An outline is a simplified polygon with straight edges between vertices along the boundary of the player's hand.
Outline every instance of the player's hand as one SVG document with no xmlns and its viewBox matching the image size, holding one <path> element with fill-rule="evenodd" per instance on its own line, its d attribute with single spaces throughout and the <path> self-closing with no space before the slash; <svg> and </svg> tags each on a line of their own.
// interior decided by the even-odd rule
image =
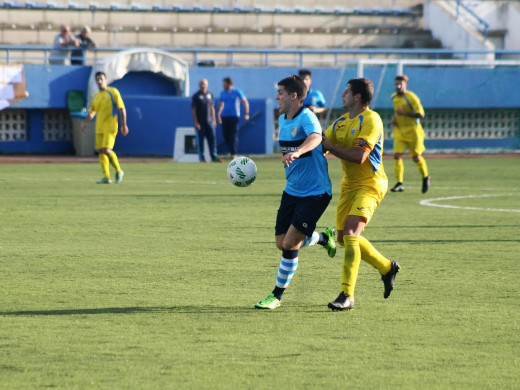
<svg viewBox="0 0 520 390">
<path fill-rule="evenodd" d="M 282 156 L 282 161 L 286 167 L 289 167 L 290 164 L 300 156 L 299 152 L 297 151 L 293 152 L 291 152 L 286 154 Z"/>
<path fill-rule="evenodd" d="M 195 129 L 198 131 L 202 130 L 201 129 L 201 127 L 199 123 L 196 123 L 195 125 Z"/>
<path fill-rule="evenodd" d="M 397 119 L 394 117 L 396 116 L 392 117 L 391 122 L 391 123 L 393 126 L 397 126 Z"/>
<path fill-rule="evenodd" d="M 332 143 L 324 136 L 322 136 L 322 148 L 324 153 L 327 152 L 329 152 L 332 145 Z"/>
<path fill-rule="evenodd" d="M 129 132 L 128 126 L 126 125 L 121 128 L 121 132 L 123 136 L 127 136 Z"/>
<path fill-rule="evenodd" d="M 219 124 L 222 124 L 222 119 L 219 115 L 217 119 Z"/>
<path fill-rule="evenodd" d="M 85 131 L 87 126 L 87 122 L 83 121 L 80 126 L 81 131 L 83 132 Z"/>
<path fill-rule="evenodd" d="M 313 105 L 309 105 L 308 108 L 310 110 L 314 113 L 315 113 L 316 107 Z"/>
<path fill-rule="evenodd" d="M 248 121 L 250 117 L 249 114 L 245 114 L 244 116 L 244 120 L 247 121 Z"/>
</svg>

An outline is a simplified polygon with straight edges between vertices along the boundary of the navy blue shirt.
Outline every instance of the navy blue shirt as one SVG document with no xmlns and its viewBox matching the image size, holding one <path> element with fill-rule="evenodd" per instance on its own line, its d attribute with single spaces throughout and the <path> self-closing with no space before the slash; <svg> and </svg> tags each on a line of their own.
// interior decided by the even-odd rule
<svg viewBox="0 0 520 390">
<path fill-rule="evenodd" d="M 213 124 L 213 117 L 211 108 L 214 107 L 214 101 L 213 96 L 210 91 L 204 93 L 200 90 L 194 94 L 192 98 L 192 108 L 195 108 L 196 114 L 197 119 L 199 123 L 204 124 Z"/>
</svg>

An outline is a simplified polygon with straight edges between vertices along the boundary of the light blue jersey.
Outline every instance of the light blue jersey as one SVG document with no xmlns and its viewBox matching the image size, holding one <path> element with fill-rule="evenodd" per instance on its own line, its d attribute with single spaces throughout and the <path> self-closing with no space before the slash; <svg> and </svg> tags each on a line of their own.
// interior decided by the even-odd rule
<svg viewBox="0 0 520 390">
<path fill-rule="evenodd" d="M 328 164 L 326 159 L 323 154 L 322 144 L 321 144 L 313 150 L 302 155 L 291 163 L 285 170 L 287 183 L 284 191 L 293 196 L 302 197 L 320 195 L 326 193 L 331 194 L 331 182 L 328 173 Z M 283 154 L 295 151 L 305 141 L 307 137 L 313 133 L 322 134 L 321 126 L 315 114 L 306 108 L 302 108 L 292 120 L 287 120 L 285 114 L 282 114 L 279 119 L 280 128 L 279 137 L 279 143 Z"/>
<path fill-rule="evenodd" d="M 244 93 L 239 89 L 232 89 L 229 91 L 223 90 L 220 95 L 220 101 L 224 103 L 224 107 L 220 117 L 240 117 L 240 104 L 241 100 L 245 97 Z"/>
<path fill-rule="evenodd" d="M 311 88 L 308 93 L 303 103 L 304 107 L 312 106 L 319 107 L 326 107 L 326 102 L 324 97 L 320 90 L 316 90 Z"/>
</svg>

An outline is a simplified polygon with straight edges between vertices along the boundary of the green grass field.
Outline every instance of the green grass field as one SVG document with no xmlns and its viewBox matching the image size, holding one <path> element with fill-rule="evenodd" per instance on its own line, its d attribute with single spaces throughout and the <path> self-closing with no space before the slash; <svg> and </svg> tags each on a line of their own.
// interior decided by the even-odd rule
<svg viewBox="0 0 520 390">
<path fill-rule="evenodd" d="M 101 176 L 98 164 L 50 164 L 0 165 L 0 389 L 58 388 L 69 389 L 519 389 L 520 376 L 520 166 L 518 157 L 457 158 L 428 159 L 432 180 L 431 192 L 421 195 L 419 174 L 411 161 L 405 160 L 406 193 L 388 194 L 364 234 L 384 254 L 402 265 L 391 298 L 383 300 L 383 285 L 376 271 L 362 262 L 356 293 L 356 309 L 350 312 L 330 312 L 326 305 L 339 294 L 343 249 L 331 260 L 321 247 L 304 248 L 300 254 L 300 265 L 278 311 L 258 311 L 252 305 L 272 290 L 281 255 L 274 245 L 274 221 L 284 183 L 282 164 L 275 159 L 256 158 L 260 176 L 250 188 L 236 188 L 227 183 L 224 164 L 124 163 L 125 181 L 119 185 L 95 185 Z M 329 162 L 335 198 L 320 222 L 320 228 L 333 223 L 341 174 L 339 160 Z M 423 206 L 421 199 L 459 197 L 430 202 L 452 208 Z M 392 177 L 393 160 L 385 160 L 387 173 Z"/>
</svg>

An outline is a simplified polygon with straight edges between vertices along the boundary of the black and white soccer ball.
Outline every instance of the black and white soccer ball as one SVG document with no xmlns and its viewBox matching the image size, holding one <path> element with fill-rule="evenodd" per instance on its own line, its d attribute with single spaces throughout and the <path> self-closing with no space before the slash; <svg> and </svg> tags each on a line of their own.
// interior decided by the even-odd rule
<svg viewBox="0 0 520 390">
<path fill-rule="evenodd" d="M 257 169 L 256 165 L 253 160 L 247 157 L 241 156 L 242 157 L 237 157 L 230 162 L 227 168 L 227 173 L 229 181 L 234 185 L 240 187 L 246 187 L 252 184 L 256 180 L 257 174 Z"/>
</svg>

